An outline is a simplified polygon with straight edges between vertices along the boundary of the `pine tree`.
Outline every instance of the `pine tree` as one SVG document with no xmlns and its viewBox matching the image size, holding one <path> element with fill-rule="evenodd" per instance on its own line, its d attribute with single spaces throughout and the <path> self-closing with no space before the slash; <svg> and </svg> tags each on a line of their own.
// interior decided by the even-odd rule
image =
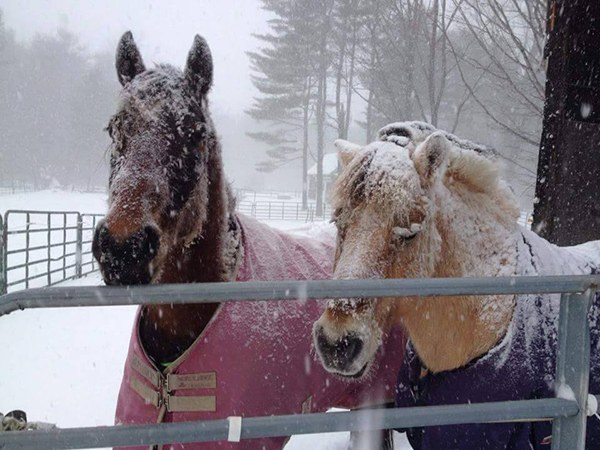
<svg viewBox="0 0 600 450">
<path fill-rule="evenodd" d="M 254 105 L 247 112 L 252 118 L 269 124 L 270 130 L 252 133 L 248 132 L 248 136 L 261 142 L 268 146 L 267 155 L 270 158 L 257 164 L 258 171 L 273 171 L 284 165 L 301 158 L 303 162 L 302 177 L 303 192 L 302 197 L 303 209 L 307 209 L 309 140 L 309 131 L 316 78 L 313 73 L 313 65 L 310 42 L 310 32 L 305 21 L 306 5 L 300 1 L 285 1 L 263 0 L 263 8 L 275 13 L 277 17 L 269 21 L 271 32 L 255 36 L 266 45 L 257 51 L 248 53 L 254 73 L 252 81 L 262 96 L 255 99 Z"/>
</svg>

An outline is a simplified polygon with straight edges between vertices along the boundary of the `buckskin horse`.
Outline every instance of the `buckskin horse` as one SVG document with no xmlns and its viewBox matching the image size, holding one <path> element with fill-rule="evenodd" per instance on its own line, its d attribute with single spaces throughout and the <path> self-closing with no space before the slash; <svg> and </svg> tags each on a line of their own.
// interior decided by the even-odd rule
<svg viewBox="0 0 600 450">
<path fill-rule="evenodd" d="M 122 88 L 118 109 L 107 127 L 112 140 L 110 167 L 108 213 L 94 233 L 93 250 L 106 285 L 133 285 L 153 283 L 184 283 L 326 279 L 331 277 L 335 235 L 333 229 L 311 239 L 284 233 L 235 212 L 235 201 L 224 175 L 219 141 L 209 111 L 208 94 L 213 78 L 212 56 L 204 38 L 196 36 L 183 71 L 164 64 L 147 70 L 130 31 L 119 41 L 115 65 Z M 318 301 L 170 305 L 167 297 L 164 305 L 140 307 L 135 320 L 116 412 L 116 424 L 131 424 L 220 419 L 232 416 L 262 416 L 326 411 L 334 405 L 350 408 L 393 401 L 395 376 L 401 362 L 405 340 L 401 329 L 391 330 L 386 339 L 385 348 L 377 358 L 377 371 L 369 378 L 341 380 L 322 369 L 311 347 L 311 328 L 326 305 Z M 287 440 L 283 438 L 263 438 L 234 443 L 173 444 L 172 449 L 281 449 Z"/>
<path fill-rule="evenodd" d="M 528 276 L 595 273 L 600 265 L 600 241 L 567 248 L 558 248 L 517 224 L 519 209 L 514 193 L 500 177 L 498 160 L 492 151 L 419 122 L 394 123 L 380 130 L 379 140 L 364 147 L 344 141 L 335 141 L 344 168 L 335 185 L 333 204 L 338 233 L 334 275 L 335 279 Z M 410 339 L 398 380 L 396 406 L 439 405 L 554 397 L 554 387 L 557 319 L 560 303 L 557 295 L 532 295 L 512 296 L 489 295 L 480 297 L 457 296 L 441 298 L 367 299 L 333 299 L 314 327 L 314 340 L 320 359 L 327 370 L 346 376 L 368 373 L 387 330 L 398 323 L 403 324 Z M 409 430 L 409 440 L 415 449 L 528 449 L 549 448 L 551 425 L 549 421 L 431 427 Z M 600 393 L 600 331 L 597 322 L 600 315 L 599 300 L 597 295 L 590 312 L 592 358 L 590 392 Z M 600 448 L 600 421 L 593 417 L 588 420 L 587 449 Z M 351 353 L 341 351 L 349 342 L 358 350 Z"/>
</svg>

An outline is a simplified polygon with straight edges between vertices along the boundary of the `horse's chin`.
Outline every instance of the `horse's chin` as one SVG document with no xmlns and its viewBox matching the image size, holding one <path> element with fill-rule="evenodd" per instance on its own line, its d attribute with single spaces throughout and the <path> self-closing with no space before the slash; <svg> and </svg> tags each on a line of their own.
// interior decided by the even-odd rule
<svg viewBox="0 0 600 450">
<path fill-rule="evenodd" d="M 351 373 L 345 373 L 339 372 L 335 370 L 327 369 L 327 371 L 338 377 L 348 381 L 360 381 L 368 378 L 374 362 L 374 359 L 373 359 L 364 364 L 357 372 Z"/>
<path fill-rule="evenodd" d="M 360 380 L 366 377 L 368 374 L 370 370 L 371 363 L 367 363 L 357 372 L 353 374 L 345 374 L 337 373 L 336 371 L 336 375 L 340 376 L 342 378 L 355 381 Z"/>
</svg>

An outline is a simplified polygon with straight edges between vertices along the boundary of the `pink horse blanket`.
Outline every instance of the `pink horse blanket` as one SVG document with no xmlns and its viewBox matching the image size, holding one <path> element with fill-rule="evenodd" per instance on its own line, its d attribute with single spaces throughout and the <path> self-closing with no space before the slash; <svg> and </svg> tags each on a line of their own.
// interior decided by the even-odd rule
<svg viewBox="0 0 600 450">
<path fill-rule="evenodd" d="M 358 381 L 347 381 L 326 372 L 316 358 L 312 343 L 312 326 L 325 308 L 324 301 L 302 299 L 302 293 L 293 293 L 301 300 L 282 302 L 238 302 L 222 304 L 195 343 L 178 359 L 161 372 L 146 355 L 140 343 L 138 331 L 139 311 L 134 325 L 116 412 L 116 424 L 146 424 L 150 423 L 223 419 L 232 416 L 249 417 L 322 412 L 333 406 L 349 408 L 393 401 L 395 393 L 395 379 L 403 359 L 404 339 L 401 328 L 390 331 L 368 379 Z M 335 241 L 334 231 L 323 227 L 317 235 L 303 237 L 278 231 L 247 217 L 240 216 L 244 253 L 236 281 L 262 281 L 327 279 L 331 278 Z M 250 439 L 237 443 L 227 441 L 190 444 L 176 444 L 167 447 L 176 450 L 240 449 L 261 450 L 282 449 L 287 438 Z"/>
</svg>

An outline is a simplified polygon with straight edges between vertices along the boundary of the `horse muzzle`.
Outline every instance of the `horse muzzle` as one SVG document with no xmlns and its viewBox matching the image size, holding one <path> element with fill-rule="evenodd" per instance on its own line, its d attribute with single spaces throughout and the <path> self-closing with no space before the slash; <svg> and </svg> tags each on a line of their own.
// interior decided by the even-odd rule
<svg viewBox="0 0 600 450">
<path fill-rule="evenodd" d="M 324 326 L 317 322 L 313 329 L 313 336 L 316 349 L 319 356 L 324 367 L 327 371 L 346 378 L 360 379 L 367 373 L 370 365 L 370 361 L 364 361 L 365 347 L 365 343 L 363 338 L 357 334 L 352 332 L 336 338 L 333 338 L 326 333 Z"/>
<path fill-rule="evenodd" d="M 112 236 L 105 220 L 98 222 L 95 232 L 92 247 L 92 252 L 100 267 L 106 285 L 130 285 L 149 284 L 157 272 L 157 265 L 156 260 L 160 244 L 160 237 L 159 230 L 153 226 L 146 226 L 124 239 L 117 239 Z"/>
</svg>

